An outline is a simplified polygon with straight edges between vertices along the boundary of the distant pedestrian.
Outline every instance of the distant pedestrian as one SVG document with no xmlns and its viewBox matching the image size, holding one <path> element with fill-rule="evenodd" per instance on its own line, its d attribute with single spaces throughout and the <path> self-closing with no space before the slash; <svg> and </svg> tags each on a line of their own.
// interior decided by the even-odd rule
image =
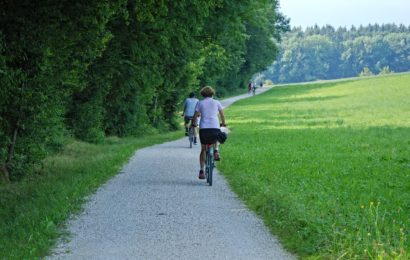
<svg viewBox="0 0 410 260">
<path fill-rule="evenodd" d="M 249 82 L 248 87 L 248 94 L 250 94 L 252 90 L 253 86 L 253 83 L 251 82 Z"/>
</svg>

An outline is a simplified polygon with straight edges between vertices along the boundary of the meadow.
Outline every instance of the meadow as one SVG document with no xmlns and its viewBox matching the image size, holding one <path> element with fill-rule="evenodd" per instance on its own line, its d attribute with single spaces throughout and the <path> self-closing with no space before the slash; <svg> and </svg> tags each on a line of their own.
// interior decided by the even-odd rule
<svg viewBox="0 0 410 260">
<path fill-rule="evenodd" d="M 255 210 L 264 220 L 273 233 L 277 235 L 286 248 L 304 258 L 313 259 L 377 259 L 388 258 L 405 259 L 409 258 L 410 239 L 410 73 L 334 82 L 315 83 L 300 85 L 278 86 L 261 95 L 237 102 L 225 112 L 231 132 L 227 142 L 222 147 L 222 160 L 217 166 L 224 174 L 232 187 L 251 209 Z"/>
</svg>

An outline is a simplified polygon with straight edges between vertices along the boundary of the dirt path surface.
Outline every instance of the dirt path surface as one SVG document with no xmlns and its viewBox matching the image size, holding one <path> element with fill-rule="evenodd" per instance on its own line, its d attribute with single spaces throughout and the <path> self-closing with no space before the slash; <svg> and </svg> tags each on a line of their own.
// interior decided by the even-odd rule
<svg viewBox="0 0 410 260">
<path fill-rule="evenodd" d="M 68 223 L 68 230 L 72 235 L 67 243 L 61 242 L 54 250 L 50 259 L 293 259 L 294 257 L 282 249 L 277 240 L 267 231 L 262 222 L 239 201 L 237 197 L 229 188 L 225 180 L 216 172 L 213 186 L 209 187 L 205 182 L 197 178 L 199 146 L 189 149 L 187 137 L 176 141 L 166 143 L 139 150 L 130 160 L 121 173 L 102 186 L 89 200 L 84 207 L 84 212 Z M 249 95 L 243 95 L 222 101 L 225 106 Z M 259 93 L 268 89 L 258 89 Z M 223 160 L 223 149 L 221 155 Z"/>
</svg>

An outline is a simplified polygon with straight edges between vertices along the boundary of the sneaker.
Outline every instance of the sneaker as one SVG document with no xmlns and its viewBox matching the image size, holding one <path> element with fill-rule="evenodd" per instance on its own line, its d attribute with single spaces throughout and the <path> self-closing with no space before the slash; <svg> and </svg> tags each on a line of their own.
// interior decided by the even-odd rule
<svg viewBox="0 0 410 260">
<path fill-rule="evenodd" d="M 203 170 L 201 170 L 200 169 L 198 178 L 201 179 L 205 179 L 205 175 Z"/>
<path fill-rule="evenodd" d="M 217 150 L 215 150 L 214 155 L 214 159 L 215 161 L 219 161 L 220 159 L 219 151 Z"/>
</svg>

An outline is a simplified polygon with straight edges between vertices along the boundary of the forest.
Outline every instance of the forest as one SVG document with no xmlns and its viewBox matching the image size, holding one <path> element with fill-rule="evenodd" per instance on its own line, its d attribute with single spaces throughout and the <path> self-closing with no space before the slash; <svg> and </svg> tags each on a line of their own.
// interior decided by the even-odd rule
<svg viewBox="0 0 410 260">
<path fill-rule="evenodd" d="M 308 27 L 304 30 L 299 27 L 295 27 L 284 35 L 279 47 L 280 51 L 275 62 L 262 73 L 263 77 L 277 83 L 301 82 L 319 80 L 333 79 L 391 73 L 392 72 L 404 72 L 410 70 L 410 26 L 392 24 L 370 25 L 357 27 L 353 26 L 349 29 L 342 27 L 336 29 L 329 25 L 321 27 L 317 26 Z"/>
<path fill-rule="evenodd" d="M 138 136 L 146 134 L 178 129 L 176 114 L 180 109 L 181 102 L 190 91 L 197 91 L 204 85 L 215 86 L 219 98 L 244 87 L 255 72 L 263 70 L 275 59 L 281 34 L 289 29 L 289 20 L 278 11 L 278 3 L 274 0 L 255 0 L 245 1 L 223 0 L 181 0 L 177 1 L 131 0 L 98 0 L 82 1 L 24 0 L 18 1 L 0 0 L 0 176 L 7 181 L 17 180 L 31 172 L 34 166 L 48 155 L 61 148 L 69 137 L 89 142 L 104 142 L 105 136 Z"/>
</svg>

